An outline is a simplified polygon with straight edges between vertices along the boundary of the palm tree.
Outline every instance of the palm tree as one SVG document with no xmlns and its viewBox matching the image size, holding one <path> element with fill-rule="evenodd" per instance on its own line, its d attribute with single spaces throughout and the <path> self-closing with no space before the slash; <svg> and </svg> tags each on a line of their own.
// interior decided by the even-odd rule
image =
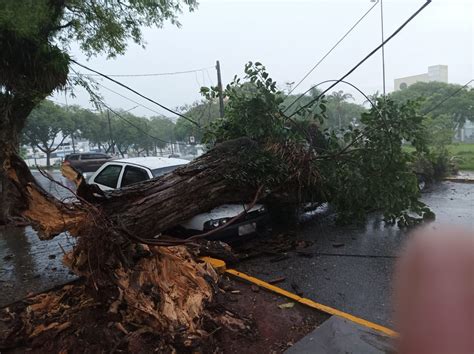
<svg viewBox="0 0 474 354">
<path fill-rule="evenodd" d="M 329 99 L 333 101 L 336 105 L 336 109 L 338 116 L 339 125 L 339 129 L 343 128 L 342 127 L 341 114 L 341 104 L 349 99 L 353 100 L 354 99 L 351 93 L 345 93 L 341 90 L 337 91 L 334 91 L 329 97 Z"/>
<path fill-rule="evenodd" d="M 367 95 L 368 99 L 366 99 L 363 103 L 363 105 L 366 105 L 367 103 L 372 104 L 376 104 L 378 99 L 378 98 L 382 96 L 379 92 L 378 89 L 374 94 L 370 95 Z"/>
</svg>

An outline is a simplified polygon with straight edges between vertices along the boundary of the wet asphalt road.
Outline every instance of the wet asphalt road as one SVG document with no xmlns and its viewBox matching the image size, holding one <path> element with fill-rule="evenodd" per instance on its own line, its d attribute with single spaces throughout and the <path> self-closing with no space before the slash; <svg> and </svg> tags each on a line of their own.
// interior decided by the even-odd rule
<svg viewBox="0 0 474 354">
<path fill-rule="evenodd" d="M 286 276 L 286 281 L 277 285 L 292 291 L 291 282 L 297 284 L 305 296 L 322 303 L 378 323 L 391 326 L 391 310 L 390 303 L 392 270 L 397 252 L 407 237 L 407 232 L 394 227 L 387 227 L 376 217 L 371 218 L 365 226 L 335 227 L 329 215 L 321 215 L 304 224 L 297 232 L 297 238 L 312 241 L 314 245 L 304 250 L 315 253 L 312 258 L 302 257 L 293 252 L 289 252 L 290 258 L 272 264 L 267 256 L 247 261 L 237 266 L 240 270 L 267 280 L 282 276 Z M 63 234 L 50 241 L 39 241 L 33 229 L 28 228 L 18 228 L 0 229 L 0 306 L 19 300 L 29 293 L 42 291 L 74 279 L 73 275 L 61 264 L 62 252 L 60 244 L 66 251 L 72 247 L 73 240 Z M 461 224 L 474 231 L 474 184 L 465 184 L 446 182 L 435 187 L 429 192 L 424 194 L 423 200 L 437 213 L 437 220 L 429 226 L 436 227 L 441 224 Z M 36 174 L 46 189 L 61 198 L 70 197 L 69 193 Z M 60 173 L 55 173 L 53 177 L 61 179 Z M 344 244 L 336 248 L 334 244 Z"/>
<path fill-rule="evenodd" d="M 312 258 L 307 258 L 290 251 L 288 259 L 272 263 L 268 257 L 249 260 L 237 266 L 237 270 L 268 280 L 284 276 L 286 280 L 278 285 L 292 292 L 292 281 L 300 288 L 304 296 L 321 303 L 386 326 L 392 326 L 391 315 L 392 273 L 397 254 L 404 242 L 409 237 L 409 232 L 402 230 L 395 226 L 385 226 L 380 217 L 373 216 L 364 227 L 351 226 L 345 227 L 335 226 L 327 215 L 321 215 L 303 226 L 297 233 L 297 238 L 314 242 L 314 244 L 304 250 L 315 254 Z M 474 231 L 474 184 L 466 184 L 446 182 L 433 187 L 431 191 L 424 194 L 423 199 L 437 215 L 437 219 L 427 226 L 435 228 L 442 224 L 462 225 L 466 228 Z"/>
<path fill-rule="evenodd" d="M 30 227 L 23 228 L 17 227 L 0 228 L 0 307 L 25 297 L 27 294 L 41 292 L 76 278 L 68 269 L 63 266 L 61 261 L 63 253 L 62 247 L 66 252 L 72 248 L 74 240 L 63 234 L 59 235 L 52 240 L 40 242 L 35 231 Z M 59 198 L 68 198 L 72 196 L 68 191 L 44 178 L 38 172 L 33 172 L 45 189 Z M 56 171 L 52 176 L 65 184 L 69 183 Z"/>
</svg>

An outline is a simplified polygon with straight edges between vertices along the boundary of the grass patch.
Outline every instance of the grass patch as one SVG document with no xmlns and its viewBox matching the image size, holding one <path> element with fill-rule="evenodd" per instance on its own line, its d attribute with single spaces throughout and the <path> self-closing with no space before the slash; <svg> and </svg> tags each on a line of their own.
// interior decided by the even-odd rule
<svg viewBox="0 0 474 354">
<path fill-rule="evenodd" d="M 459 165 L 459 170 L 465 170 L 474 171 L 474 144 L 464 144 L 458 143 L 460 144 L 452 144 L 447 147 L 449 152 L 456 157 Z"/>
<path fill-rule="evenodd" d="M 459 167 L 459 170 L 468 171 L 474 171 L 474 143 L 469 144 L 467 143 L 456 143 L 446 146 L 451 156 L 455 157 L 457 163 Z M 411 146 L 405 144 L 404 150 L 408 152 L 412 152 L 416 150 Z"/>
</svg>

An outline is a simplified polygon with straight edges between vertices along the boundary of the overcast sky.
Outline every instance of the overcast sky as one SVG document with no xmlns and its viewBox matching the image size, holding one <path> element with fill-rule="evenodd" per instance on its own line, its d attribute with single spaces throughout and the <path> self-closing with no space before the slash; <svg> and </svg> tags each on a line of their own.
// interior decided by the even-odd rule
<svg viewBox="0 0 474 354">
<path fill-rule="evenodd" d="M 305 1 L 285 0 L 201 0 L 197 11 L 180 15 L 181 29 L 166 24 L 162 29 L 146 29 L 144 33 L 147 44 L 145 49 L 132 44 L 125 55 L 112 60 L 100 56 L 88 60 L 78 49 L 72 52 L 75 59 L 105 74 L 139 74 L 172 72 L 208 68 L 200 72 L 168 76 L 117 78 L 122 82 L 165 105 L 174 108 L 200 99 L 199 86 L 216 84 L 215 61 L 220 60 L 224 85 L 236 74 L 243 75 L 244 64 L 249 61 L 261 61 L 283 90 L 286 82 L 298 82 L 308 71 L 373 4 L 368 0 L 309 0 Z M 449 82 L 463 84 L 473 78 L 474 40 L 474 9 L 472 0 L 433 0 L 431 4 L 390 42 L 385 48 L 387 88 L 391 92 L 395 78 L 424 73 L 429 65 L 444 64 L 449 65 Z M 315 83 L 329 79 L 337 79 L 381 42 L 380 9 L 378 5 L 367 17 L 303 83 L 295 92 L 302 92 Z M 377 53 L 347 79 L 369 94 L 382 90 L 382 76 L 381 55 Z M 385 37 L 389 35 L 423 4 L 424 0 L 384 0 Z M 107 90 L 100 89 L 107 104 L 116 108 L 129 109 L 137 105 Z M 158 112 L 164 112 L 159 108 L 111 82 L 99 81 L 103 85 Z M 88 95 L 78 87 L 76 100 L 69 97 L 66 101 L 90 108 Z M 132 113 L 149 116 L 157 114 L 139 106 Z M 336 88 L 353 93 L 359 103 L 364 98 L 342 84 Z M 57 94 L 53 100 L 65 103 L 64 94 Z"/>
</svg>

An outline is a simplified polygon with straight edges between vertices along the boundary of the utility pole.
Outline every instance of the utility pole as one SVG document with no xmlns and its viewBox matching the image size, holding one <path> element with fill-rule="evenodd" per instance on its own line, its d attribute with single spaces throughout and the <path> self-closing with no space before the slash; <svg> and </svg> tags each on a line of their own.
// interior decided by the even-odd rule
<svg viewBox="0 0 474 354">
<path fill-rule="evenodd" d="M 383 81 L 383 90 L 384 98 L 385 100 L 386 92 L 386 84 L 385 65 L 385 54 L 384 45 L 382 45 L 382 61 Z M 380 0 L 381 18 L 381 34 L 382 44 L 384 41 L 384 23 L 383 4 L 383 0 Z"/>
<path fill-rule="evenodd" d="M 382 52 L 381 50 L 382 56 L 382 66 L 383 86 L 383 95 L 385 99 L 386 91 L 386 85 L 385 64 L 385 54 L 384 45 L 382 45 Z M 381 27 L 381 36 L 382 42 L 383 44 L 385 40 L 384 37 L 384 21 L 383 4 L 383 0 L 379 0 L 380 4 Z M 374 3 L 378 1 L 378 0 L 370 0 Z"/>
<path fill-rule="evenodd" d="M 221 73 L 220 64 L 218 60 L 216 62 L 216 66 L 218 85 L 219 96 L 220 112 L 220 118 L 223 118 L 224 116 L 224 109 L 223 92 L 221 76 Z"/>
<path fill-rule="evenodd" d="M 76 153 L 74 137 L 74 130 L 71 134 L 71 141 L 72 143 L 73 153 Z M 65 99 L 66 107 L 66 111 L 69 112 L 69 110 L 67 98 L 67 91 L 65 91 Z"/>
<path fill-rule="evenodd" d="M 385 48 L 383 44 L 381 50 L 382 56 L 382 66 L 383 86 L 383 92 L 384 98 L 385 100 L 386 92 L 386 82 L 385 61 Z M 380 0 L 380 8 L 381 28 L 381 36 L 382 44 L 385 40 L 384 35 L 384 19 L 383 4 L 383 0 Z M 370 0 L 373 2 L 376 0 Z"/>
<path fill-rule="evenodd" d="M 111 123 L 110 116 L 110 112 L 107 108 L 107 114 L 108 122 L 109 132 L 110 142 L 112 149 L 113 154 L 115 155 L 115 145 L 113 139 Z"/>
</svg>

